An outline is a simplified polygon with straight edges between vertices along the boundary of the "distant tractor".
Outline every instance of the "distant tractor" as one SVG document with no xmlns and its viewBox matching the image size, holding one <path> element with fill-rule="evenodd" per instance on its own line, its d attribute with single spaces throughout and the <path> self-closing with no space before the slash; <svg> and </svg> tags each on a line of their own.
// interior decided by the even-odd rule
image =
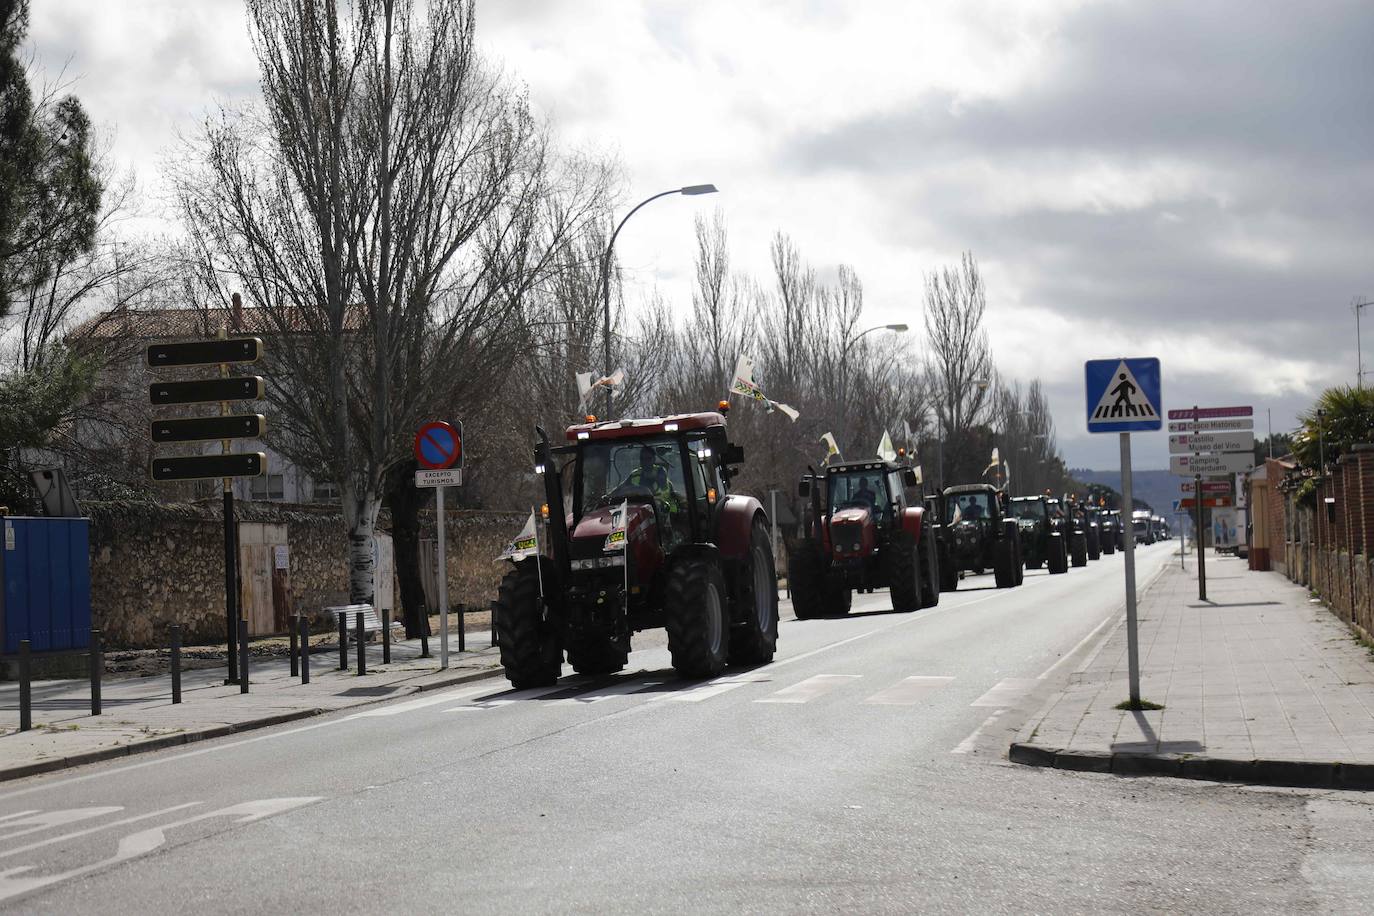
<svg viewBox="0 0 1374 916">
<path fill-rule="evenodd" d="M 1050 497 L 1046 499 L 1052 517 L 1055 521 L 1056 529 L 1062 532 L 1067 542 L 1071 566 L 1078 569 L 1088 564 L 1088 547 L 1086 527 L 1081 517 L 1057 498 Z"/>
<path fill-rule="evenodd" d="M 1048 506 L 1043 495 L 1011 498 L 1011 509 L 1017 518 L 1020 530 L 1020 537 L 1026 568 L 1035 569 L 1046 566 L 1050 574 L 1062 574 L 1068 571 L 1067 544 L 1063 533 L 1053 525 Z"/>
<path fill-rule="evenodd" d="M 1097 525 L 1101 552 L 1104 556 L 1114 554 L 1117 548 L 1117 540 L 1118 536 L 1115 518 L 1112 514 L 1104 509 L 1096 508 L 1088 508 L 1088 518 Z"/>
<path fill-rule="evenodd" d="M 889 587 L 894 611 L 910 611 L 938 604 L 940 591 L 940 560 L 934 523 L 924 507 L 910 502 L 906 491 L 918 485 L 912 468 L 890 461 L 870 460 L 842 462 L 828 466 L 823 474 L 812 471 L 799 482 L 798 494 L 810 503 L 805 534 L 790 555 L 788 575 L 794 610 L 799 619 L 850 613 L 853 591 Z"/>
<path fill-rule="evenodd" d="M 993 571 L 997 588 L 1019 587 L 1025 577 L 1018 520 L 1011 514 L 1008 498 L 1004 492 L 988 484 L 971 484 L 946 488 L 944 492 L 943 522 L 948 526 L 950 565 L 946 572 L 947 582 L 957 589 L 957 572 L 968 571 L 979 576 L 989 569 Z"/>
<path fill-rule="evenodd" d="M 734 467 L 743 461 L 743 449 L 728 440 L 724 415 L 713 412 L 569 426 L 566 445 L 553 447 L 542 429 L 536 429 L 535 465 L 544 485 L 547 520 L 544 553 L 518 561 L 502 580 L 495 608 L 495 622 L 505 674 L 515 688 L 549 686 L 560 676 L 563 654 L 577 673 L 596 675 L 618 672 L 626 665 L 633 632 L 665 626 L 673 668 L 684 678 L 717 676 L 729 664 L 756 665 L 773 660 L 778 632 L 777 580 L 764 510 L 757 499 L 727 492 Z"/>
</svg>

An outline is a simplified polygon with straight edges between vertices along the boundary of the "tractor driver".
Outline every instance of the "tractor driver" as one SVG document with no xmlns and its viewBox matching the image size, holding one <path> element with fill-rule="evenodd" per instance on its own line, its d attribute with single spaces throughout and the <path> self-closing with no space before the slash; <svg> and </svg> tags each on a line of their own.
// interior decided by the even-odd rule
<svg viewBox="0 0 1374 916">
<path fill-rule="evenodd" d="M 859 485 L 854 495 L 855 499 L 863 502 L 871 509 L 876 508 L 876 497 L 874 492 L 870 487 L 869 481 L 865 476 L 860 479 Z"/>
<path fill-rule="evenodd" d="M 625 480 L 627 484 L 645 487 L 651 494 L 656 507 L 661 513 L 663 520 L 667 522 L 666 530 L 672 530 L 674 516 L 680 515 L 682 508 L 678 493 L 674 490 L 666 467 L 659 461 L 653 448 L 645 444 L 639 451 L 639 463 Z"/>
</svg>

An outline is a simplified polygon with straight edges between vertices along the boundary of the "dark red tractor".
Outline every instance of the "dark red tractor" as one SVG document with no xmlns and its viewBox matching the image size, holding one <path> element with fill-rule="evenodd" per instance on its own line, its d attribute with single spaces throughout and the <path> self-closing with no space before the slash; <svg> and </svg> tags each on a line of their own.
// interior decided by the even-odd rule
<svg viewBox="0 0 1374 916">
<path fill-rule="evenodd" d="M 805 534 L 789 555 L 789 586 L 798 619 L 850 613 L 853 591 L 889 587 L 894 611 L 910 611 L 938 604 L 940 575 L 938 549 L 932 521 L 923 505 L 909 501 L 907 491 L 918 486 L 913 468 L 889 461 L 871 460 L 838 463 L 827 467 L 824 474 L 812 472 L 801 479 L 798 495 L 810 502 Z"/>
<path fill-rule="evenodd" d="M 515 688 L 548 686 L 560 676 L 564 653 L 575 672 L 594 675 L 618 672 L 626 664 L 633 632 L 665 626 L 673 667 L 684 678 L 717 676 L 729 664 L 756 665 L 773 660 L 778 630 L 777 581 L 765 513 L 757 498 L 728 493 L 734 467 L 743 461 L 743 448 L 729 443 L 724 415 L 715 412 L 569 426 L 566 445 L 553 447 L 542 429 L 537 429 L 536 470 L 543 478 L 547 512 L 542 541 L 536 555 L 516 562 L 501 582 L 494 620 L 506 675 Z"/>
</svg>

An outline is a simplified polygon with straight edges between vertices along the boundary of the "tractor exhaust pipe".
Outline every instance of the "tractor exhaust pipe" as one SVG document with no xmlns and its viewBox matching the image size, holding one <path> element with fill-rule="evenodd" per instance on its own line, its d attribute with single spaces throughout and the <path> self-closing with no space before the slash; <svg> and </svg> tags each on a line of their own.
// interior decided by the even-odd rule
<svg viewBox="0 0 1374 916">
<path fill-rule="evenodd" d="M 562 482 L 546 432 L 536 425 L 535 429 L 538 439 L 534 455 L 537 468 L 542 469 L 539 475 L 543 478 L 545 501 L 549 508 L 548 529 L 556 581 L 560 585 L 570 577 L 569 536 L 567 528 Z M 546 595 L 560 592 L 546 589 Z"/>
</svg>

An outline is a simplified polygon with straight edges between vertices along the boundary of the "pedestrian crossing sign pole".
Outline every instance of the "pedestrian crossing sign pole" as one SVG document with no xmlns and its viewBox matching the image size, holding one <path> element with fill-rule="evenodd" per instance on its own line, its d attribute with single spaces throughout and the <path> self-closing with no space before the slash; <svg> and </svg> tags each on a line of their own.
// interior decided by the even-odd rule
<svg viewBox="0 0 1374 916">
<path fill-rule="evenodd" d="M 1157 358 L 1119 358 L 1087 361 L 1085 365 L 1085 385 L 1088 433 L 1118 433 L 1120 441 L 1124 556 L 1129 674 L 1129 700 L 1132 708 L 1140 709 L 1139 665 L 1135 570 L 1131 450 L 1131 432 L 1159 431 L 1162 427 L 1161 376 L 1160 363 Z"/>
</svg>

